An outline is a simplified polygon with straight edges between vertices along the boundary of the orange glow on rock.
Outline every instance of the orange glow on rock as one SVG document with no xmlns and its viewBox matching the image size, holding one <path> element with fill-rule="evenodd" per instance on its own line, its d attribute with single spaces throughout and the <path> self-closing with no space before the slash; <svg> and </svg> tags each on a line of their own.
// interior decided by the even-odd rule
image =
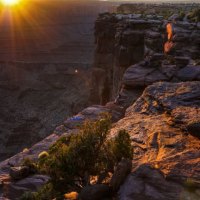
<svg viewBox="0 0 200 200">
<path fill-rule="evenodd" d="M 164 46 L 164 53 L 167 53 L 165 54 L 169 53 L 174 46 L 174 43 L 171 41 L 167 41 Z"/>
<path fill-rule="evenodd" d="M 173 34 L 173 28 L 171 23 L 168 23 L 166 27 L 168 36 L 168 40 L 172 40 Z"/>
<path fill-rule="evenodd" d="M 170 52 L 174 46 L 174 43 L 172 42 L 173 34 L 173 25 L 170 23 L 168 23 L 166 27 L 167 36 L 168 40 L 164 45 L 164 53 L 169 54 L 167 53 L 171 53 Z"/>
</svg>

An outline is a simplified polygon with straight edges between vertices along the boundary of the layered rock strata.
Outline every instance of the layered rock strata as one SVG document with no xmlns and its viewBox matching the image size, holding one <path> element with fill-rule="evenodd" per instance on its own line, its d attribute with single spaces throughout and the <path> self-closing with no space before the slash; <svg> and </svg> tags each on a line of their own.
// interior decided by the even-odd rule
<svg viewBox="0 0 200 200">
<path fill-rule="evenodd" d="M 200 198 L 200 128 L 200 82 L 170 83 L 164 82 L 154 84 L 146 89 L 143 94 L 132 106 L 127 109 L 125 118 L 116 123 L 111 131 L 112 138 L 121 128 L 127 130 L 131 137 L 134 150 L 133 171 L 119 190 L 119 199 L 127 200 L 138 199 L 150 199 L 154 200 L 159 199 L 166 200 L 191 199 L 196 200 Z"/>
<path fill-rule="evenodd" d="M 105 104 L 107 101 L 115 98 L 123 84 L 122 79 L 124 73 L 129 66 L 137 63 L 143 60 L 152 60 L 151 57 L 156 53 L 164 53 L 164 47 L 167 46 L 172 55 L 180 58 L 180 62 L 184 62 L 182 57 L 187 57 L 185 65 L 189 63 L 192 65 L 198 65 L 200 54 L 200 40 L 199 42 L 200 34 L 199 23 L 196 23 L 185 20 L 180 22 L 178 18 L 170 17 L 167 21 L 161 16 L 151 15 L 143 16 L 140 14 L 107 14 L 101 14 L 96 21 L 95 26 L 96 49 L 95 53 L 93 75 L 94 73 L 94 78 L 93 82 L 97 85 L 97 88 L 91 90 L 91 96 L 96 98 L 91 98 L 91 102 Z M 168 39 L 167 24 L 171 24 L 172 34 L 170 40 L 170 45 L 166 45 Z M 155 57 L 153 58 L 155 62 L 163 59 L 162 54 L 161 57 Z M 101 76 L 96 77 L 96 74 L 101 70 Z M 142 93 L 143 88 L 140 90 L 138 87 L 135 93 L 137 94 L 139 89 Z"/>
<path fill-rule="evenodd" d="M 2 196 L 12 199 L 18 199 L 24 191 L 35 190 L 48 181 L 48 177 L 35 175 L 18 180 L 13 180 L 10 176 L 10 171 L 11 167 L 18 167 L 24 158 L 37 159 L 41 151 L 48 150 L 49 146 L 62 136 L 77 132 L 80 125 L 87 119 L 94 120 L 98 119 L 102 112 L 110 112 L 114 122 L 110 137 L 114 137 L 119 129 L 124 129 L 129 132 L 134 150 L 134 155 L 132 172 L 118 191 L 119 199 L 124 200 L 134 199 L 165 200 L 192 199 L 196 200 L 200 198 L 200 171 L 199 160 L 200 154 L 199 137 L 200 85 L 200 67 L 198 63 L 199 53 L 198 47 L 199 37 L 195 37 L 191 38 L 193 34 L 186 34 L 191 46 L 187 52 L 184 45 L 189 43 L 180 42 L 173 40 L 176 44 L 174 53 L 167 55 L 163 54 L 163 46 L 167 39 L 163 39 L 162 34 L 167 37 L 166 30 L 167 21 L 142 19 L 137 15 L 126 16 L 120 15 L 106 15 L 101 16 L 105 20 L 98 27 L 100 31 L 97 40 L 96 68 L 93 72 L 95 76 L 97 91 L 93 90 L 92 96 L 98 97 L 94 101 L 101 99 L 101 103 L 105 103 L 115 93 L 113 89 L 119 87 L 120 90 L 117 97 L 114 102 L 109 102 L 102 106 L 91 106 L 85 109 L 72 118 L 69 118 L 56 128 L 54 132 L 49 137 L 9 159 L 0 163 L 0 191 Z M 198 24 L 191 26 L 192 31 L 199 36 L 199 31 Z M 124 45 L 126 50 L 124 55 L 127 59 L 122 59 L 123 57 L 119 50 Z M 173 37 L 178 37 L 181 31 L 174 31 L 178 23 L 174 25 Z M 137 38 L 143 45 L 138 44 L 133 38 Z M 134 46 L 142 51 L 134 52 Z M 147 56 L 144 60 L 134 65 L 134 63 L 143 60 L 144 54 Z M 139 53 L 136 60 L 133 59 L 137 52 Z M 146 38 L 153 38 L 150 43 Z M 151 42 L 160 49 L 155 49 Z M 183 27 L 182 32 L 187 31 Z M 136 31 L 141 29 L 140 34 Z M 109 48 L 104 47 L 106 43 Z M 108 30 L 103 30 L 106 26 Z M 121 73 L 117 73 L 122 69 Z"/>
</svg>

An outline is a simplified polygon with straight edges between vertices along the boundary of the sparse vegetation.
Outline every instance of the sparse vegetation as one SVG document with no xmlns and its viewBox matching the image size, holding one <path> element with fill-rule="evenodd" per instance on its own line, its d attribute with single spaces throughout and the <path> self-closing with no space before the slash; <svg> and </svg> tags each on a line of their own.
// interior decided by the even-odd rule
<svg viewBox="0 0 200 200">
<path fill-rule="evenodd" d="M 193 9 L 188 15 L 188 17 L 191 21 L 195 22 L 199 22 L 200 20 L 200 8 L 195 8 L 197 9 Z"/>
<path fill-rule="evenodd" d="M 151 15 L 162 16 L 166 19 L 167 19 L 172 15 L 176 13 L 180 15 L 179 16 L 180 20 L 183 20 L 186 15 L 187 15 L 190 20 L 195 22 L 200 21 L 199 18 L 199 13 L 200 7 L 199 9 L 199 4 L 188 4 L 187 6 L 184 4 L 176 4 L 176 6 L 175 7 L 173 3 L 171 4 L 164 4 L 160 5 L 154 4 L 148 4 L 140 3 L 136 4 L 126 3 L 127 4 L 123 4 L 117 7 L 116 12 L 116 13 L 123 14 L 143 14 L 143 16 L 147 15 Z"/>
<path fill-rule="evenodd" d="M 21 165 L 23 166 L 27 166 L 29 168 L 29 172 L 34 174 L 34 173 L 38 172 L 38 167 L 37 163 L 33 162 L 30 158 L 26 158 L 22 161 Z"/>
<path fill-rule="evenodd" d="M 54 198 L 61 199 L 63 198 L 64 193 L 72 191 L 79 191 L 83 187 L 90 184 L 90 179 L 95 176 L 101 184 L 110 172 L 113 173 L 115 165 L 123 158 L 132 159 L 132 155 L 133 155 L 130 137 L 128 133 L 124 130 L 119 131 L 118 135 L 114 138 L 108 140 L 108 136 L 111 125 L 111 118 L 108 114 L 104 114 L 102 119 L 95 122 L 87 121 L 81 128 L 78 134 L 74 134 L 67 137 L 62 137 L 54 144 L 50 147 L 49 151 L 45 153 L 45 156 L 40 156 L 38 163 L 38 167 L 41 172 L 51 176 L 51 181 L 37 193 L 33 193 L 31 198 L 39 200 Z M 24 194 L 23 200 L 24 200 L 26 196 L 31 194 Z M 102 180 L 102 173 L 104 177 Z"/>
</svg>

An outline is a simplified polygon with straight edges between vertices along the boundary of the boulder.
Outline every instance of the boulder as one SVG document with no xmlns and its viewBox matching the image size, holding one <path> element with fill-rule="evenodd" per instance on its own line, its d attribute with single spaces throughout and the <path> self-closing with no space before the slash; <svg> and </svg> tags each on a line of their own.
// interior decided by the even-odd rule
<svg viewBox="0 0 200 200">
<path fill-rule="evenodd" d="M 156 83 L 146 88 L 141 97 L 130 107 L 126 111 L 125 117 L 115 124 L 110 133 L 111 137 L 115 137 L 120 129 L 125 129 L 131 137 L 133 147 L 134 151 L 132 172 L 121 186 L 119 192 L 119 200 L 130 200 L 134 199 L 147 200 L 178 200 L 180 197 L 184 199 L 199 199 L 200 177 L 199 168 L 200 170 L 199 128 L 200 114 L 200 81 L 193 82 L 188 82 L 174 83 L 162 82 Z M 193 192 L 188 188 L 187 184 L 188 180 L 192 180 Z"/>
<path fill-rule="evenodd" d="M 165 180 L 164 176 L 157 170 L 150 167 L 151 166 L 145 165 L 141 165 L 133 173 L 128 176 L 125 182 L 121 187 L 119 191 L 119 199 L 122 200 L 131 200 L 135 199 L 140 200 L 171 200 L 178 199 L 179 197 L 179 192 L 181 192 L 181 187 L 170 181 Z"/>
<path fill-rule="evenodd" d="M 12 199 L 13 200 L 18 200 L 21 195 L 25 192 L 30 191 L 36 191 L 42 186 L 50 180 L 51 179 L 47 176 L 43 175 L 34 175 L 29 177 L 28 177 L 22 180 L 20 180 L 16 182 L 9 184 L 7 190 L 7 194 L 8 198 Z"/>
<path fill-rule="evenodd" d="M 110 110 L 104 106 L 96 105 L 86 108 L 79 113 L 84 116 L 86 118 L 92 120 L 98 119 L 102 113 L 109 112 L 110 112 Z"/>
<path fill-rule="evenodd" d="M 97 185 L 88 186 L 84 187 L 79 195 L 79 199 L 82 200 L 102 200 L 102 199 L 110 196 L 111 194 L 111 190 L 109 186 L 101 184 L 97 184 Z"/>
<path fill-rule="evenodd" d="M 190 134 L 195 136 L 200 139 L 200 121 L 192 121 L 194 122 L 190 122 L 187 126 L 187 129 Z"/>
<path fill-rule="evenodd" d="M 182 67 L 184 67 L 188 65 L 190 60 L 190 58 L 186 57 L 182 57 L 178 56 L 180 57 L 176 56 L 175 58 L 175 62 L 177 66 Z"/>
<path fill-rule="evenodd" d="M 123 84 L 127 85 L 126 86 L 134 88 L 147 86 L 155 82 L 160 81 L 168 81 L 169 79 L 168 77 L 161 73 L 158 69 L 153 67 L 143 66 L 141 64 L 137 64 L 128 68 L 124 74 L 123 79 Z"/>
<path fill-rule="evenodd" d="M 129 173 L 130 173 L 132 168 L 132 164 L 130 160 L 122 159 L 122 160 L 117 166 L 113 174 L 112 178 L 110 182 L 110 186 L 111 186 L 113 192 L 117 192 L 119 188 L 126 178 Z"/>
<path fill-rule="evenodd" d="M 19 180 L 24 178 L 28 176 L 30 173 L 29 167 L 23 166 L 19 166 L 21 167 L 11 167 L 10 170 L 10 174 L 11 178 L 15 180 Z"/>
<path fill-rule="evenodd" d="M 170 21 L 174 21 L 174 22 L 180 19 L 179 14 L 175 14 L 171 15 L 168 19 Z"/>
<path fill-rule="evenodd" d="M 189 66 L 191 65 L 187 66 L 183 68 L 178 72 L 177 76 L 180 80 L 185 81 L 200 80 L 199 78 L 200 76 L 200 66 Z"/>
</svg>

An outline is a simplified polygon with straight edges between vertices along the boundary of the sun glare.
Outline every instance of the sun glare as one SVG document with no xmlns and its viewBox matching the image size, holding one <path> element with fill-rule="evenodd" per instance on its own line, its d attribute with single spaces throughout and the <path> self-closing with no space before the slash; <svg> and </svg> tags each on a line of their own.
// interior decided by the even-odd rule
<svg viewBox="0 0 200 200">
<path fill-rule="evenodd" d="M 19 4 L 20 0 L 1 0 L 4 5 L 7 6 L 13 6 Z"/>
</svg>

